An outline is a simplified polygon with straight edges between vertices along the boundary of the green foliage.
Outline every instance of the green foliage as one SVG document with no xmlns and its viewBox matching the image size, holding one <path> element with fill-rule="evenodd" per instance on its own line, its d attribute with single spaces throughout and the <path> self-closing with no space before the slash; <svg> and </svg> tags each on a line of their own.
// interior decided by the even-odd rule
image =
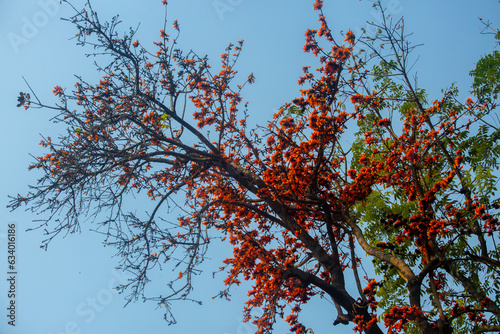
<svg viewBox="0 0 500 334">
<path fill-rule="evenodd" d="M 482 99 L 488 98 L 497 99 L 500 88 L 500 52 L 495 50 L 490 54 L 483 57 L 477 62 L 476 67 L 470 74 L 474 77 L 473 87 L 473 91 L 476 96 Z M 497 33 L 497 38 L 500 37 Z"/>
<path fill-rule="evenodd" d="M 160 117 L 161 120 L 163 124 L 162 123 L 161 127 L 166 129 L 169 128 L 169 121 L 171 118 L 172 117 L 167 114 L 162 114 Z"/>
<path fill-rule="evenodd" d="M 464 200 L 475 198 L 488 208 L 500 207 L 496 200 L 500 163 L 500 127 L 496 127 L 491 117 L 500 88 L 500 52 L 494 51 L 479 60 L 475 69 L 469 73 L 474 77 L 472 89 L 478 99 L 474 107 L 458 101 L 459 92 L 455 84 L 443 91 L 443 98 L 429 116 L 434 124 L 450 122 L 451 114 L 463 115 L 470 112 L 474 125 L 470 128 L 464 124 L 451 124 L 461 130 L 453 136 L 439 138 L 443 145 L 434 147 L 435 153 L 440 153 L 442 157 L 438 162 L 421 170 L 423 184 L 434 184 L 444 178 L 440 171 L 454 168 L 454 162 L 445 157 L 450 148 L 464 156 L 461 181 L 454 179 L 448 187 L 456 191 L 439 192 L 433 208 L 444 213 L 446 207 L 460 207 L 459 216 L 466 218 L 464 226 L 458 227 L 455 235 L 443 237 L 442 243 L 447 257 L 455 259 L 465 258 L 472 254 L 481 254 L 482 250 L 479 240 L 470 237 L 484 223 L 472 213 L 463 208 Z M 417 248 L 413 243 L 407 242 L 398 244 L 395 237 L 401 232 L 401 225 L 419 210 L 418 201 L 409 202 L 402 189 L 396 187 L 379 189 L 375 187 L 365 202 L 356 204 L 354 210 L 363 227 L 364 236 L 372 246 L 397 256 L 417 271 L 424 266 L 418 261 Z M 404 120 L 421 108 L 431 110 L 426 91 L 422 89 L 410 90 L 405 82 L 398 77 L 398 65 L 392 60 L 384 60 L 372 68 L 373 84 L 385 110 L 389 110 L 393 128 L 398 126 L 394 119 Z M 500 301 L 499 269 L 477 261 L 464 261 L 459 263 L 452 263 L 447 270 L 436 270 L 435 274 L 442 272 L 446 285 L 460 287 L 464 284 L 455 277 L 463 277 L 479 291 L 483 291 L 493 300 Z M 376 258 L 374 262 L 375 271 L 381 278 L 381 285 L 377 292 L 381 313 L 379 319 L 394 306 L 407 306 L 407 284 L 395 267 Z M 359 130 L 352 146 L 352 160 L 350 168 L 358 170 L 363 166 L 359 161 L 362 155 L 370 156 L 374 149 L 383 151 L 392 140 L 384 139 L 385 148 L 377 144 L 366 145 L 362 135 L 367 132 L 375 133 L 381 138 L 388 135 L 388 130 L 375 125 L 383 116 L 367 104 L 358 106 L 365 117 L 358 125 Z M 451 318 L 454 333 L 474 333 L 477 326 L 464 314 Z M 444 299 L 461 300 L 462 306 L 477 305 L 477 299 L 449 288 Z M 428 316 L 436 321 L 439 317 L 433 298 L 421 302 L 432 310 Z M 489 258 L 500 258 L 500 245 L 489 245 Z M 404 333 L 422 333 L 413 322 L 405 325 Z M 422 283 L 428 296 L 432 296 L 430 281 L 426 276 Z M 500 42 L 500 32 L 494 37 Z M 445 312 L 453 313 L 447 305 Z M 488 104 L 488 108 L 482 108 L 483 104 Z"/>
<path fill-rule="evenodd" d="M 287 110 L 286 116 L 291 117 L 298 118 L 303 116 L 305 112 L 305 110 L 295 105 L 291 105 Z"/>
</svg>

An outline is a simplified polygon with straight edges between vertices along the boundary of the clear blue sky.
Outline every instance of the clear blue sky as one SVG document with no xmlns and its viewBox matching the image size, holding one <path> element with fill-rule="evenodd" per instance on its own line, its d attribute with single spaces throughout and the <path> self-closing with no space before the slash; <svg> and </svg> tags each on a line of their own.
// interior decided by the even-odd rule
<svg viewBox="0 0 500 334">
<path fill-rule="evenodd" d="M 94 334 L 107 333 L 198 333 L 243 334 L 255 332 L 255 326 L 240 323 L 246 288 L 234 289 L 231 302 L 210 299 L 222 288 L 223 274 L 212 280 L 211 269 L 207 264 L 206 275 L 198 280 L 193 296 L 203 300 L 202 306 L 186 302 L 176 304 L 173 309 L 179 324 L 168 328 L 162 318 L 162 310 L 156 310 L 153 303 L 135 303 L 123 309 L 124 299 L 110 288 L 124 278 L 112 270 L 117 263 L 113 249 L 103 247 L 100 236 L 88 231 L 90 227 L 84 225 L 81 234 L 56 239 L 46 252 L 39 248 L 43 231 L 24 232 L 27 228 L 35 226 L 34 219 L 42 218 L 23 211 L 9 212 L 6 208 L 8 194 L 25 193 L 40 175 L 25 168 L 32 160 L 29 154 L 39 155 L 40 134 L 56 137 L 62 130 L 50 122 L 51 112 L 46 110 L 23 110 L 15 107 L 19 91 L 28 91 L 21 76 L 26 78 L 41 100 L 48 103 L 55 101 L 51 93 L 53 86 L 71 87 L 75 83 L 74 73 L 89 79 L 96 78 L 91 59 L 85 57 L 83 53 L 93 51 L 76 46 L 70 38 L 76 32 L 70 24 L 58 19 L 71 15 L 71 9 L 55 0 L 0 1 L 0 72 L 3 76 L 0 81 L 2 121 L 0 125 L 1 160 L 0 173 L 0 270 L 3 274 L 0 285 L 0 333 L 24 334 L 29 333 L 51 334 L 70 333 Z M 304 65 L 315 65 L 313 56 L 302 53 L 303 35 L 306 29 L 317 27 L 317 15 L 312 9 L 313 0 L 279 0 L 273 1 L 241 0 L 169 0 L 168 20 L 178 19 L 181 27 L 181 47 L 205 54 L 216 62 L 228 43 L 245 38 L 244 51 L 240 59 L 239 70 L 245 76 L 251 72 L 255 73 L 256 83 L 244 92 L 244 99 L 250 101 L 250 118 L 261 123 L 270 117 L 277 108 L 297 95 L 296 82 Z M 414 31 L 413 42 L 425 44 L 414 52 L 420 57 L 416 67 L 419 85 L 429 92 L 431 101 L 438 98 L 440 90 L 457 82 L 465 97 L 470 80 L 468 73 L 481 55 L 491 51 L 494 45 L 491 37 L 480 34 L 479 16 L 500 26 L 500 6 L 496 0 L 385 0 L 385 4 L 394 17 L 405 16 L 407 31 Z M 144 45 L 156 39 L 162 26 L 164 10 L 160 0 L 137 1 L 127 0 L 94 0 L 94 7 L 104 20 L 119 12 L 124 30 L 141 22 L 139 33 Z M 358 30 L 374 19 L 370 1 L 327 0 L 324 9 L 333 31 Z M 7 224 L 13 222 L 17 224 L 17 310 L 16 327 L 8 327 L 6 315 Z M 336 315 L 330 302 L 313 300 L 306 308 L 302 320 L 317 333 L 350 332 L 346 327 L 331 327 Z M 217 268 L 227 249 L 221 246 L 213 250 L 212 268 Z M 161 292 L 163 273 L 153 275 L 152 293 Z M 279 323 L 276 333 L 285 333 L 288 326 Z M 138 211 L 145 210 L 140 200 L 132 202 Z M 74 4 L 79 7 L 83 2 L 75 0 Z"/>
</svg>

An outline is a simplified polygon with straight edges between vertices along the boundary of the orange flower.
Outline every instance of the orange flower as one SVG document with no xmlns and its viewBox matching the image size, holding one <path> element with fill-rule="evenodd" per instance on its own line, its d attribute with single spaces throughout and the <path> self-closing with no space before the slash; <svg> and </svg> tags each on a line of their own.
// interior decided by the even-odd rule
<svg viewBox="0 0 500 334">
<path fill-rule="evenodd" d="M 388 127 L 390 125 L 390 121 L 386 118 L 384 118 L 378 121 L 378 126 L 383 127 Z"/>
<path fill-rule="evenodd" d="M 313 5 L 313 9 L 316 10 L 321 10 L 323 6 L 323 0 L 316 0 L 314 4 Z"/>
<path fill-rule="evenodd" d="M 55 86 L 53 92 L 55 96 L 59 96 L 60 97 L 64 94 L 63 89 L 59 86 Z"/>
<path fill-rule="evenodd" d="M 353 45 L 355 40 L 355 36 L 353 32 L 350 29 L 346 34 L 346 39 L 343 41 L 346 41 L 352 45 Z"/>
</svg>

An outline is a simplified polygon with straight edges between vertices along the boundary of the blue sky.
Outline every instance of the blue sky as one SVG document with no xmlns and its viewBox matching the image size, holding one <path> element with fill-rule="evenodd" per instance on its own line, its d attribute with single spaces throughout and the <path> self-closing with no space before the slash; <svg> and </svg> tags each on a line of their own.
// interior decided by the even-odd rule
<svg viewBox="0 0 500 334">
<path fill-rule="evenodd" d="M 43 102 L 55 102 L 52 92 L 53 86 L 71 87 L 76 80 L 72 74 L 79 74 L 90 80 L 97 77 L 92 65 L 92 59 L 83 55 L 90 50 L 76 46 L 71 38 L 75 32 L 71 24 L 58 19 L 72 14 L 71 9 L 55 0 L 0 1 L 0 71 L 2 78 L 0 82 L 2 118 L 0 136 L 2 163 L 0 167 L 0 271 L 5 274 L 0 282 L 1 310 L 0 333 L 32 333 L 49 334 L 72 333 L 143 333 L 146 327 L 148 333 L 204 333 L 238 334 L 255 332 L 255 326 L 241 323 L 241 312 L 246 295 L 246 288 L 234 289 L 231 302 L 210 299 L 223 287 L 221 274 L 212 279 L 212 268 L 217 268 L 228 249 L 220 244 L 210 253 L 214 261 L 206 266 L 206 275 L 198 280 L 193 296 L 203 300 L 203 306 L 186 302 L 175 304 L 173 310 L 179 324 L 168 327 L 162 319 L 162 310 L 155 310 L 155 304 L 138 302 L 123 308 L 124 299 L 111 288 L 127 278 L 114 270 L 117 260 L 112 249 L 102 245 L 100 236 L 88 231 L 91 226 L 83 226 L 81 234 L 55 239 L 46 251 L 39 248 L 43 231 L 24 232 L 27 228 L 37 226 L 32 221 L 40 218 L 22 210 L 11 212 L 6 208 L 8 195 L 27 192 L 28 184 L 34 184 L 39 174 L 26 170 L 32 160 L 29 154 L 38 155 L 40 134 L 56 137 L 63 130 L 50 122 L 51 112 L 46 110 L 24 110 L 15 107 L 19 91 L 27 91 L 23 75 Z M 245 39 L 244 51 L 239 61 L 239 71 L 245 76 L 253 71 L 257 82 L 244 91 L 244 99 L 250 101 L 250 119 L 257 123 L 269 119 L 279 106 L 297 96 L 296 82 L 304 65 L 315 65 L 313 57 L 302 52 L 305 29 L 317 27 L 317 15 L 312 9 L 313 0 L 264 1 L 254 0 L 169 0 L 168 20 L 178 19 L 181 29 L 180 46 L 207 55 L 216 62 L 228 43 Z M 394 17 L 404 16 L 408 32 L 413 31 L 412 41 L 425 44 L 416 50 L 418 83 L 430 93 L 430 100 L 439 99 L 440 90 L 457 82 L 465 97 L 470 80 L 468 73 L 480 56 L 491 51 L 494 46 L 493 38 L 479 34 L 482 27 L 477 17 L 488 19 L 500 26 L 500 6 L 496 0 L 388 0 L 383 2 Z M 140 22 L 139 37 L 144 45 L 156 39 L 163 24 L 164 8 L 159 0 L 138 1 L 126 0 L 94 0 L 94 7 L 104 20 L 119 12 L 123 30 Z M 358 30 L 375 19 L 370 2 L 366 0 L 327 0 L 324 9 L 333 31 Z M 8 326 L 6 319 L 7 223 L 15 223 L 17 227 L 17 310 L 16 327 Z M 330 302 L 313 300 L 305 309 L 302 320 L 314 329 L 316 334 L 330 332 L 336 315 Z M 163 273 L 154 275 L 151 291 L 161 291 Z M 138 211 L 146 209 L 140 201 L 134 201 Z M 276 333 L 286 332 L 287 327 L 279 324 Z M 75 7 L 81 7 L 82 1 L 74 0 Z M 350 332 L 347 328 L 339 327 L 338 332 Z"/>
</svg>

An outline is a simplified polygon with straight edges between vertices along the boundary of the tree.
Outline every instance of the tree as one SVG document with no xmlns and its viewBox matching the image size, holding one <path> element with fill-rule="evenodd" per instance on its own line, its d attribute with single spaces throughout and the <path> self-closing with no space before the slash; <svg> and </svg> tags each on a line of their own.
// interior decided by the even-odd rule
<svg viewBox="0 0 500 334">
<path fill-rule="evenodd" d="M 174 48 L 180 33 L 177 21 L 173 22 L 174 37 L 161 30 L 156 52 L 150 53 L 134 37 L 136 30 L 120 35 L 117 28 L 119 21 L 101 22 L 89 3 L 68 20 L 78 28 L 78 44 L 90 46 L 110 62 L 97 69 L 105 73 L 99 83 L 93 85 L 80 79 L 72 93 L 56 85 L 53 92 L 61 101 L 52 107 L 41 102 L 34 93 L 21 93 L 18 106 L 48 108 L 57 112 L 56 120 L 66 125 L 68 132 L 55 142 L 49 136 L 39 143 L 50 151 L 30 165 L 44 174 L 28 195 L 13 197 L 10 207 L 15 209 L 26 203 L 33 212 L 48 213 L 46 246 L 57 234 L 79 230 L 82 217 L 95 217 L 108 245 L 114 246 L 122 257 L 120 268 L 135 273 L 134 279 L 119 289 L 130 292 L 127 300 L 150 299 L 166 307 L 166 320 L 174 322 L 169 308 L 172 301 L 189 299 L 193 275 L 197 275 L 211 240 L 219 237 L 233 245 L 233 256 L 224 261 L 227 289 L 219 293 L 223 298 L 242 278 L 253 282 L 244 311 L 246 320 L 253 320 L 261 333 L 271 332 L 277 317 L 285 318 L 293 332 L 306 333 L 306 327 L 298 319 L 302 305 L 314 298 L 331 298 L 338 314 L 334 325 L 355 322 L 357 332 L 382 333 L 380 321 L 392 332 L 442 333 L 500 330 L 500 249 L 496 243 L 500 202 L 496 197 L 499 129 L 495 125 L 499 56 L 495 53 L 482 58 L 474 72 L 473 96 L 462 103 L 455 87 L 445 90 L 441 98 L 429 103 L 427 93 L 412 82 L 410 56 L 416 47 L 409 42 L 402 20 L 391 20 L 380 2 L 374 3 L 384 18 L 380 24 L 373 24 L 376 33 L 356 37 L 348 30 L 344 41 L 335 40 L 322 10 L 322 1 L 316 0 L 313 6 L 319 13 L 320 28 L 307 30 L 304 51 L 315 55 L 320 68 L 303 67 L 301 96 L 283 105 L 265 127 L 247 128 L 247 107 L 240 105 L 242 87 L 255 81 L 252 74 L 240 85 L 232 83 L 238 78 L 235 67 L 244 42 L 229 45 L 222 55 L 220 70 L 214 70 L 206 57 Z M 168 285 L 168 293 L 157 298 L 143 295 L 150 270 L 165 263 L 180 270 Z M 125 210 L 122 203 L 129 193 L 146 194 L 156 205 L 145 219 Z M 359 270 L 371 256 L 376 275 L 362 278 Z M 166 218 L 173 208 L 184 211 L 175 223 Z M 345 283 L 346 271 L 355 276 L 355 291 Z M 262 308 L 263 314 L 252 319 L 252 308 Z M 347 144 L 351 133 L 357 137 L 352 145 Z"/>
</svg>

